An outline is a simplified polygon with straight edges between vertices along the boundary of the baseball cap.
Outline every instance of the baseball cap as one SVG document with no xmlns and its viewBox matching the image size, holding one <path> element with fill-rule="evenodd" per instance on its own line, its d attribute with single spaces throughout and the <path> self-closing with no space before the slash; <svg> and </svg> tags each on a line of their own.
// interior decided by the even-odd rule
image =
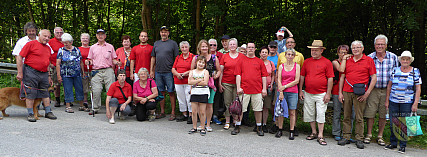
<svg viewBox="0 0 427 157">
<path fill-rule="evenodd" d="M 273 46 L 277 47 L 278 45 L 276 41 L 271 41 L 268 45 L 269 47 Z"/>
<path fill-rule="evenodd" d="M 225 35 L 221 37 L 221 41 L 223 39 L 227 39 L 227 40 L 231 38 L 227 35 Z"/>
<path fill-rule="evenodd" d="M 162 26 L 160 29 L 160 30 L 164 29 L 168 31 L 170 29 L 166 26 Z"/>
<path fill-rule="evenodd" d="M 278 30 L 276 34 L 276 35 L 283 36 L 284 36 L 284 31 L 282 30 Z"/>
<path fill-rule="evenodd" d="M 106 32 L 102 29 L 98 29 L 96 33 L 102 32 L 104 33 Z"/>
</svg>

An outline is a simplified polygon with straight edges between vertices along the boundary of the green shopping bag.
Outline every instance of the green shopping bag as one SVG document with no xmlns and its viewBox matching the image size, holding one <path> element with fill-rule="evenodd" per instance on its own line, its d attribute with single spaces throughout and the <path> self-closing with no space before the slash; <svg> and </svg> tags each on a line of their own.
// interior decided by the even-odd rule
<svg viewBox="0 0 427 157">
<path fill-rule="evenodd" d="M 420 123 L 420 116 L 417 116 L 416 112 L 413 112 L 410 117 L 405 117 L 406 119 L 407 132 L 407 136 L 416 136 L 423 135 L 422 129 Z"/>
</svg>

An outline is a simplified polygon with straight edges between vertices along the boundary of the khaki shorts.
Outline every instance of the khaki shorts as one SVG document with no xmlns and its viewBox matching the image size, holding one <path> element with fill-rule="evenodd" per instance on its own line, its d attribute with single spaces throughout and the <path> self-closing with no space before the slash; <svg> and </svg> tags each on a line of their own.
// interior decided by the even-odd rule
<svg viewBox="0 0 427 157">
<path fill-rule="evenodd" d="M 88 93 L 89 91 L 89 77 L 82 77 L 83 89 L 83 93 Z"/>
<path fill-rule="evenodd" d="M 51 76 L 52 81 L 54 86 L 57 86 L 62 85 L 58 82 L 56 68 L 55 67 L 53 68 L 49 68 Z"/>
<path fill-rule="evenodd" d="M 378 112 L 379 114 L 379 118 L 386 118 L 387 109 L 386 109 L 385 105 L 386 97 L 386 93 L 387 89 L 385 88 L 373 88 L 373 89 L 367 99 L 367 104 L 364 113 L 364 117 L 367 118 L 375 118 L 376 113 Z"/>
<path fill-rule="evenodd" d="M 304 115 L 303 120 L 304 118 L 304 122 L 312 122 L 316 121 L 319 123 L 325 123 L 325 115 L 327 108 L 327 103 L 325 103 L 324 104 L 323 99 L 326 94 L 327 93 L 315 94 L 311 94 L 304 91 L 304 108 L 303 106 Z"/>
<path fill-rule="evenodd" d="M 243 94 L 242 108 L 242 112 L 246 112 L 249 104 L 249 102 L 251 102 L 253 111 L 262 111 L 263 105 L 262 94 L 260 93 L 258 94 Z"/>
<path fill-rule="evenodd" d="M 268 96 L 264 97 L 263 102 L 263 108 L 270 109 L 272 108 L 272 105 L 273 95 L 266 95 Z M 273 94 L 275 93 L 274 91 Z"/>
</svg>

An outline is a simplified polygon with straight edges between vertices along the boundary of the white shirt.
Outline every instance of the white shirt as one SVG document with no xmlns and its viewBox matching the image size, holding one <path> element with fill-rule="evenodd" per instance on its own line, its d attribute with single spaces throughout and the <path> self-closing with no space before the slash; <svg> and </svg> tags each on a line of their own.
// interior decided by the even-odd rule
<svg viewBox="0 0 427 157">
<path fill-rule="evenodd" d="M 27 36 L 25 36 L 18 40 L 12 52 L 12 55 L 15 56 L 19 55 L 22 49 L 25 45 L 27 43 L 31 41 L 33 41 Z M 38 40 L 39 37 L 37 35 L 35 40 Z M 51 54 L 53 54 L 54 53 L 52 49 L 51 50 Z M 49 47 L 51 46 L 47 43 L 46 45 L 50 46 Z M 25 59 L 26 58 L 23 58 L 23 63 Z"/>
</svg>

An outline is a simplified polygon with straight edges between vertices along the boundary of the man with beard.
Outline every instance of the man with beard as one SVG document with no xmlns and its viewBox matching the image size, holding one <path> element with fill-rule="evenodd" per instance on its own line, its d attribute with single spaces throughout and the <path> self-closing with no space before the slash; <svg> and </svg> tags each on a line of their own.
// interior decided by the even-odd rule
<svg viewBox="0 0 427 157">
<path fill-rule="evenodd" d="M 151 55 L 153 47 L 146 42 L 149 40 L 147 31 L 143 30 L 144 31 L 141 31 L 139 36 L 140 42 L 140 44 L 133 47 L 131 51 L 130 58 L 131 62 L 130 65 L 130 71 L 134 73 L 134 74 L 130 76 L 132 80 L 137 81 L 138 79 L 137 73 L 141 67 L 148 69 L 149 71 L 150 69 Z"/>
</svg>

